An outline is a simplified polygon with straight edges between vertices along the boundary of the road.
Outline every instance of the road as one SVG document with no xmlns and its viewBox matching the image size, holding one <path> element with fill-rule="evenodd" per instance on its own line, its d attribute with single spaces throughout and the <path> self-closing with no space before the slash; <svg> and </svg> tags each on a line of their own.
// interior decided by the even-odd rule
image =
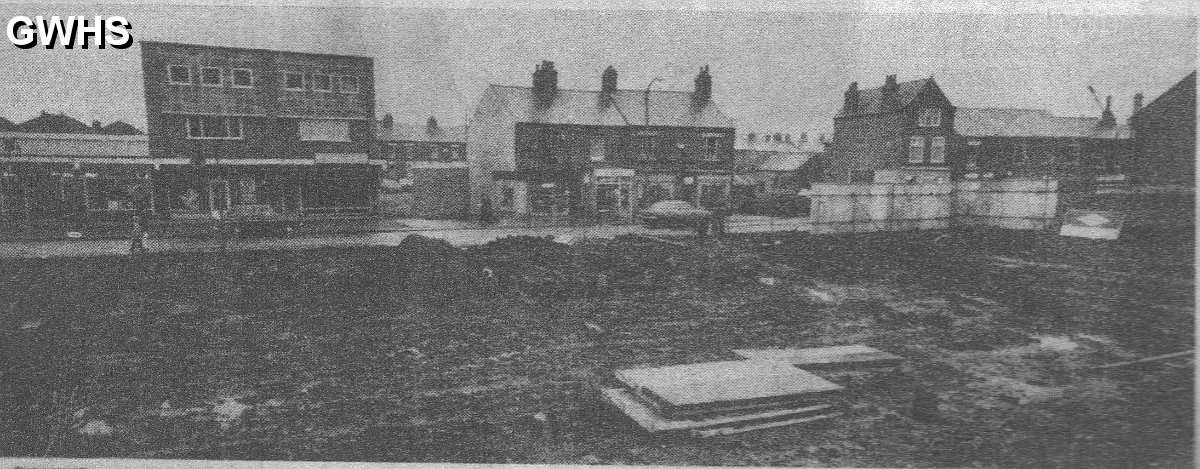
<svg viewBox="0 0 1200 469">
<path fill-rule="evenodd" d="M 254 238 L 230 240 L 224 249 L 231 251 L 285 250 L 371 246 L 396 246 L 407 237 L 415 234 L 446 240 L 456 246 L 480 245 L 507 236 L 552 236 L 564 242 L 586 238 L 609 238 L 626 234 L 647 234 L 663 236 L 690 236 L 692 231 L 679 229 L 649 229 L 640 225 L 602 225 L 587 227 L 493 228 L 468 228 L 401 230 L 361 234 L 300 236 L 284 238 Z M 120 239 L 79 239 L 69 240 L 0 242 L 0 258 L 8 259 L 27 258 L 82 257 L 128 255 L 129 241 Z M 777 219 L 758 217 L 735 220 L 726 226 L 729 233 L 746 233 L 808 230 L 807 218 Z M 192 238 L 150 239 L 148 246 L 149 252 L 210 252 L 223 250 L 219 240 Z"/>
</svg>

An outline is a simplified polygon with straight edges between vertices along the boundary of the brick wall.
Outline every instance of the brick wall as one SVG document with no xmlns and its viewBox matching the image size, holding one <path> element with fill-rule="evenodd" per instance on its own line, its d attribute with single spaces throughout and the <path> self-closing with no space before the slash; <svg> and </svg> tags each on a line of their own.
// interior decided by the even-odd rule
<svg viewBox="0 0 1200 469">
<path fill-rule="evenodd" d="M 1127 170 L 1139 183 L 1152 184 L 1193 184 L 1195 175 L 1196 138 L 1196 108 L 1195 73 L 1176 85 L 1130 119 L 1134 134 L 1134 156 L 1127 165 Z"/>
</svg>

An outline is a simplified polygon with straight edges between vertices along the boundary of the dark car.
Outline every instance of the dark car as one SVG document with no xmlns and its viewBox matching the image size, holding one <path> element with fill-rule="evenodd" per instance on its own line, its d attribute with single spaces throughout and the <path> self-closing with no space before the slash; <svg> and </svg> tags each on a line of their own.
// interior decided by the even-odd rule
<svg viewBox="0 0 1200 469">
<path fill-rule="evenodd" d="M 686 201 L 678 200 L 666 200 L 653 203 L 647 208 L 641 211 L 639 215 L 641 220 L 649 228 L 673 227 L 693 227 L 710 219 L 712 215 L 711 211 L 696 207 Z"/>
</svg>

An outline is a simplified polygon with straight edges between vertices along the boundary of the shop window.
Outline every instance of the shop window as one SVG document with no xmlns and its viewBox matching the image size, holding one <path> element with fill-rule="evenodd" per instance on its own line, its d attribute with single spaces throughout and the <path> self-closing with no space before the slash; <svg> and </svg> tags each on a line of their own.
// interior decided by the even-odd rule
<svg viewBox="0 0 1200 469">
<path fill-rule="evenodd" d="M 205 210 L 205 197 L 197 189 L 190 187 L 177 189 L 170 198 L 169 205 L 170 209 L 182 211 L 197 212 Z"/>
<path fill-rule="evenodd" d="M 201 67 L 201 84 L 205 86 L 222 86 L 222 72 L 220 68 L 214 67 Z"/>
<path fill-rule="evenodd" d="M 168 78 L 170 84 L 191 84 L 190 75 L 190 67 L 183 65 L 173 65 L 169 67 Z"/>
<path fill-rule="evenodd" d="M 143 181 L 137 180 L 125 180 L 113 178 L 97 178 L 86 178 L 87 207 L 89 210 L 106 211 L 128 211 L 137 209 L 137 202 L 145 189 Z"/>
<path fill-rule="evenodd" d="M 243 120 L 239 117 L 207 116 L 190 116 L 185 120 L 186 134 L 190 139 L 241 139 L 243 135 Z"/>
<path fill-rule="evenodd" d="M 301 91 L 304 89 L 303 82 L 303 73 L 284 72 L 284 88 L 291 91 Z"/>
<path fill-rule="evenodd" d="M 349 122 L 342 120 L 301 120 L 299 123 L 299 132 L 300 140 L 308 141 L 349 142 Z"/>
<path fill-rule="evenodd" d="M 946 138 L 941 136 L 931 137 L 930 148 L 930 163 L 940 164 L 941 163 L 945 163 L 946 147 Z"/>
<path fill-rule="evenodd" d="M 512 209 L 514 205 L 515 199 L 515 192 L 514 188 L 510 187 L 503 187 L 501 190 L 501 197 L 500 204 L 501 208 L 508 209 Z"/>
<path fill-rule="evenodd" d="M 925 142 L 925 138 L 922 136 L 911 136 L 909 145 L 908 162 L 911 163 L 920 163 L 924 162 Z"/>
<path fill-rule="evenodd" d="M 248 88 L 253 86 L 253 72 L 249 69 L 232 69 L 232 86 L 240 88 Z"/>
</svg>

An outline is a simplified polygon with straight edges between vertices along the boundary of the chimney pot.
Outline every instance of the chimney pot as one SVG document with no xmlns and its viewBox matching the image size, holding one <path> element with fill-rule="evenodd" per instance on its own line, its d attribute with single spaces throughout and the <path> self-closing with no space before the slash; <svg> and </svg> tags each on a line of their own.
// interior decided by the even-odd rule
<svg viewBox="0 0 1200 469">
<path fill-rule="evenodd" d="M 859 97 L 858 83 L 855 81 L 850 84 L 844 95 L 844 103 L 843 110 L 847 113 L 851 113 L 855 111 L 858 105 Z"/>
<path fill-rule="evenodd" d="M 602 76 L 601 91 L 605 93 L 611 93 L 617 91 L 618 79 L 618 71 L 612 66 L 610 65 L 603 71 Z"/>
<path fill-rule="evenodd" d="M 1143 107 L 1143 103 L 1144 97 L 1142 93 L 1138 91 L 1133 97 L 1133 109 L 1131 114 L 1139 111 Z"/>
</svg>

